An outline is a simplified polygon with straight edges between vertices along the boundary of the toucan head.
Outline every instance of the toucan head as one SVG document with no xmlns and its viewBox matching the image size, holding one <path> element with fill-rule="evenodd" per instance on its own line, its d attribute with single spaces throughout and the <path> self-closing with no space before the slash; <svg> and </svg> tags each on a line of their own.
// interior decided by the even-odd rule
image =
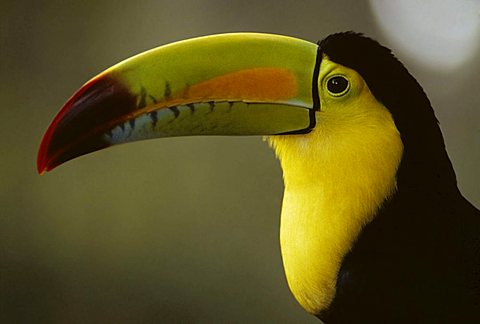
<svg viewBox="0 0 480 324">
<path fill-rule="evenodd" d="M 338 106 L 350 107 L 349 100 L 356 100 L 363 91 L 364 80 L 354 71 L 330 60 L 324 46 L 285 36 L 249 33 L 238 33 L 202 37 L 165 45 L 130 58 L 104 71 L 86 83 L 68 100 L 52 122 L 41 143 L 37 163 L 38 171 L 42 173 L 78 156 L 117 144 L 152 138 L 191 135 L 290 135 L 307 134 L 313 131 L 319 123 L 320 114 L 345 116 L 349 109 L 329 109 Z"/>
</svg>

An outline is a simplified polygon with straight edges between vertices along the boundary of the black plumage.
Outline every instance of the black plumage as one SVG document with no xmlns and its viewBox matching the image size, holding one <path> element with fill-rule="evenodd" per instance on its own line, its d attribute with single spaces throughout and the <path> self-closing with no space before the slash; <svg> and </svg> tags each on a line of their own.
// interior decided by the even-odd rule
<svg viewBox="0 0 480 324">
<path fill-rule="evenodd" d="M 454 170 L 446 152 L 442 135 L 429 100 L 418 82 L 394 56 L 389 49 L 371 39 L 352 32 L 330 35 L 319 43 L 321 52 L 335 62 L 353 69 L 363 77 L 375 97 L 391 112 L 404 145 L 404 151 L 397 175 L 397 189 L 395 194 L 385 202 L 373 221 L 365 227 L 351 250 L 344 259 L 338 276 L 336 296 L 329 309 L 318 316 L 327 323 L 388 323 L 397 322 L 420 323 L 467 323 L 480 322 L 480 212 L 462 196 L 458 189 Z"/>
</svg>

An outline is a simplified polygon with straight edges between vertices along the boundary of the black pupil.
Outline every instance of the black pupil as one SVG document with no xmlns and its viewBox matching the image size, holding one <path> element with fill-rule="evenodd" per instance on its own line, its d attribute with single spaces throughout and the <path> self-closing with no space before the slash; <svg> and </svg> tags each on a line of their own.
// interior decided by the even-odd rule
<svg viewBox="0 0 480 324">
<path fill-rule="evenodd" d="M 327 87 L 330 92 L 334 94 L 338 94 L 341 93 L 347 89 L 348 85 L 348 80 L 343 77 L 339 76 L 334 76 L 336 77 L 333 77 L 328 80 Z"/>
</svg>

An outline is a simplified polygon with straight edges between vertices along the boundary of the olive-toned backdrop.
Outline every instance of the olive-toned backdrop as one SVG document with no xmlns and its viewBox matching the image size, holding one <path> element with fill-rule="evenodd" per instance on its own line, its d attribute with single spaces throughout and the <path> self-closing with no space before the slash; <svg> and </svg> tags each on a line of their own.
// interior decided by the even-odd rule
<svg viewBox="0 0 480 324">
<path fill-rule="evenodd" d="M 361 31 L 394 48 L 387 35 L 380 30 L 367 1 L 258 1 L 191 0 L 159 1 L 2 1 L 0 8 L 0 323 L 25 323 L 316 323 L 316 319 L 305 313 L 290 294 L 284 277 L 278 241 L 279 219 L 283 187 L 280 167 L 272 152 L 260 137 L 239 137 L 179 138 L 147 141 L 116 147 L 74 160 L 43 176 L 36 175 L 35 164 L 37 149 L 44 131 L 62 104 L 83 82 L 109 66 L 136 53 L 173 41 L 207 34 L 238 31 L 253 31 L 286 34 L 315 42 L 333 32 L 347 30 Z M 479 179 L 480 135 L 480 55 L 478 51 L 473 58 L 449 72 L 427 68 L 410 57 L 398 55 L 425 88 L 437 112 L 463 193 L 479 207 L 480 201 Z"/>
</svg>

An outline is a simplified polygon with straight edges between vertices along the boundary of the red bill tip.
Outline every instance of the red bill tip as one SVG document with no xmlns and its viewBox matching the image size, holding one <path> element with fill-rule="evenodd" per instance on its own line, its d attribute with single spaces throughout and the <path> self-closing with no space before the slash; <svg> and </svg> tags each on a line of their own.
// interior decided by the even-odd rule
<svg viewBox="0 0 480 324">
<path fill-rule="evenodd" d="M 119 81 L 107 75 L 100 75 L 89 81 L 83 86 L 67 101 L 51 123 L 42 139 L 37 158 L 37 169 L 39 174 L 49 171 L 61 164 L 76 157 L 110 146 L 101 136 L 106 131 L 113 127 L 112 122 L 130 113 L 136 109 L 136 96 L 130 94 L 126 87 Z"/>
</svg>

